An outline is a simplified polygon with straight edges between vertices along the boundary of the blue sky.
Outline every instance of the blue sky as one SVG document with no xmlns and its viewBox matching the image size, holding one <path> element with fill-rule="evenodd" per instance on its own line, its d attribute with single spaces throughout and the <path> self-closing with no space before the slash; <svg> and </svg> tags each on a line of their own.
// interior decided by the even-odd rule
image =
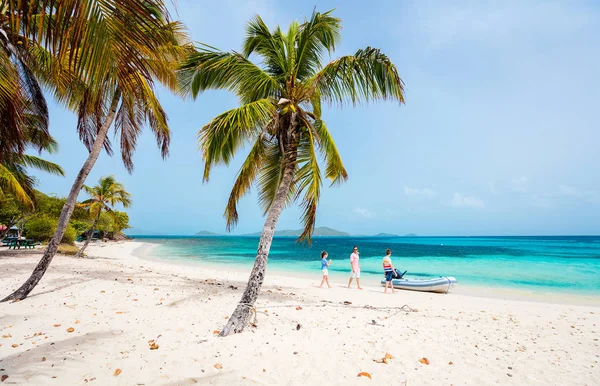
<svg viewBox="0 0 600 386">
<path fill-rule="evenodd" d="M 317 10 L 336 8 L 335 15 L 343 20 L 342 44 L 333 57 L 349 54 L 366 46 L 380 47 L 395 63 L 406 85 L 406 104 L 382 103 L 342 109 L 332 108 L 323 112 L 351 177 L 343 186 L 323 189 L 317 224 L 361 234 L 384 232 L 430 235 L 501 235 L 600 234 L 600 133 L 598 129 L 600 93 L 600 6 L 592 1 L 521 1 L 379 1 L 366 8 L 363 1 L 317 1 Z M 202 162 L 196 139 L 198 129 L 219 113 L 236 106 L 236 98 L 225 92 L 207 92 L 195 101 L 183 101 L 163 91 L 159 93 L 173 132 L 170 158 L 163 162 L 149 132 L 144 133 L 134 157 L 136 168 L 129 176 L 118 158 L 102 154 L 87 182 L 92 185 L 101 175 L 114 174 L 133 195 L 134 205 L 129 211 L 132 225 L 140 230 L 187 234 L 202 230 L 225 232 L 223 210 L 236 173 L 246 153 L 242 153 L 229 167 L 216 167 L 208 184 L 202 184 Z M 187 25 L 194 40 L 227 50 L 240 48 L 246 22 L 257 12 L 271 26 L 310 16 L 314 4 L 306 2 L 178 0 L 176 17 Z M 87 152 L 78 140 L 74 115 L 55 105 L 51 110 L 51 131 L 61 145 L 60 153 L 46 157 L 64 166 L 67 178 L 38 174 L 40 191 L 66 196 Z M 240 222 L 234 233 L 250 233 L 262 228 L 263 218 L 254 193 L 244 198 L 240 205 Z M 280 218 L 279 229 L 300 228 L 300 210 L 289 207 Z"/>
</svg>

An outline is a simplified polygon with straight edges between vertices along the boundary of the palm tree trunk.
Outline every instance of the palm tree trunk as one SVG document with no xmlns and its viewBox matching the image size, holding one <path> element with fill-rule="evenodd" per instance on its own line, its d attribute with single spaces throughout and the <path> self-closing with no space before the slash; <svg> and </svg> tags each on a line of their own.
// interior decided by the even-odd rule
<svg viewBox="0 0 600 386">
<path fill-rule="evenodd" d="M 6 224 L 4 224 L 6 227 L 6 229 L 0 232 L 0 241 L 4 239 L 10 230 L 10 228 L 16 224 L 16 221 L 12 220 Z"/>
<path fill-rule="evenodd" d="M 93 236 L 95 229 L 95 227 L 100 218 L 101 210 L 99 210 L 97 215 L 92 225 L 91 230 L 84 244 L 77 254 L 76 257 L 82 257 L 85 250 L 89 244 Z"/>
<path fill-rule="evenodd" d="M 238 305 L 219 335 L 223 337 L 227 336 L 231 333 L 238 333 L 242 332 L 246 325 L 250 314 L 250 310 L 253 308 L 258 296 L 264 280 L 271 245 L 277 223 L 286 203 L 289 190 L 293 182 L 297 156 L 297 145 L 292 147 L 294 150 L 290 152 L 283 176 L 273 202 L 269 210 L 260 238 L 254 265 L 249 278 L 247 286 Z M 292 127 L 296 127 L 295 126 L 292 120 Z M 296 142 L 293 138 L 291 142 Z"/>
<path fill-rule="evenodd" d="M 82 188 L 86 179 L 95 163 L 103 147 L 108 131 L 114 120 L 121 95 L 120 91 L 117 89 L 112 99 L 110 109 L 103 124 L 98 131 L 96 138 L 88 157 L 77 176 L 72 187 L 66 202 L 61 212 L 56 230 L 42 258 L 28 279 L 21 287 L 5 298 L 0 301 L 1 302 L 12 300 L 24 300 L 28 295 L 36 286 L 42 278 L 50 264 L 67 227 L 76 203 L 78 195 Z"/>
</svg>

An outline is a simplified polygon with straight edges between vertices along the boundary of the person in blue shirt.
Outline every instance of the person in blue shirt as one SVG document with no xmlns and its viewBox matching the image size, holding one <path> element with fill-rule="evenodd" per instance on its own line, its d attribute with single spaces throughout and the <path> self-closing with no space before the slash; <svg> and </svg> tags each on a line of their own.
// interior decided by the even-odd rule
<svg viewBox="0 0 600 386">
<path fill-rule="evenodd" d="M 328 280 L 328 268 L 331 263 L 331 260 L 327 261 L 328 254 L 326 251 L 322 251 L 321 256 L 321 269 L 323 277 L 319 288 L 322 288 L 323 284 L 327 282 L 328 288 L 332 288 Z"/>
</svg>

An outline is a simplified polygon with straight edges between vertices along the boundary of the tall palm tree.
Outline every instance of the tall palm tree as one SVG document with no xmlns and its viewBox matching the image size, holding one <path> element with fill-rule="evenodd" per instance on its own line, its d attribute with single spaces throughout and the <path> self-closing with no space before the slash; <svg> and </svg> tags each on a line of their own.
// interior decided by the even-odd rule
<svg viewBox="0 0 600 386">
<path fill-rule="evenodd" d="M 270 247 L 278 219 L 284 207 L 299 199 L 304 212 L 302 218 L 304 229 L 299 240 L 309 240 L 314 229 L 317 206 L 320 197 L 322 181 L 318 153 L 325 160 L 325 175 L 334 185 L 347 179 L 347 174 L 335 144 L 321 116 L 323 103 L 340 105 L 390 99 L 404 103 L 403 83 L 390 59 L 379 50 L 369 47 L 322 65 L 323 56 L 334 51 L 340 39 L 341 20 L 332 16 L 330 11 L 323 13 L 314 12 L 304 23 L 293 22 L 285 33 L 279 26 L 271 32 L 258 15 L 249 22 L 242 52 L 223 52 L 204 44 L 184 62 L 180 73 L 183 88 L 194 97 L 208 89 L 226 89 L 236 94 L 243 105 L 218 115 L 200 130 L 199 135 L 204 162 L 204 181 L 208 180 L 212 166 L 219 163 L 228 164 L 238 150 L 248 142 L 252 143 L 251 149 L 237 176 L 224 213 L 229 230 L 238 221 L 237 202 L 247 193 L 254 182 L 258 185 L 259 201 L 266 215 L 254 265 L 241 300 L 220 335 L 242 332 L 263 283 Z M 254 53 L 261 62 L 260 66 L 249 59 Z"/>
<path fill-rule="evenodd" d="M 114 220 L 118 221 L 112 208 L 117 204 L 121 204 L 126 208 L 131 205 L 130 193 L 126 191 L 123 185 L 115 180 L 113 175 L 105 177 L 101 177 L 96 186 L 92 187 L 84 185 L 83 188 L 91 198 L 78 205 L 87 209 L 93 222 L 85 242 L 81 249 L 78 251 L 77 256 L 81 257 L 93 236 L 96 226 L 102 212 L 106 212 L 113 216 Z"/>
<path fill-rule="evenodd" d="M 187 38 L 180 23 L 170 21 L 168 12 L 162 0 L 65 0 L 72 4 L 71 11 L 63 9 L 61 15 L 69 22 L 83 30 L 78 32 L 68 24 L 62 27 L 69 38 L 63 38 L 62 42 L 69 42 L 75 60 L 69 65 L 80 71 L 84 86 L 80 91 L 64 98 L 68 106 L 78 111 L 78 132 L 81 139 L 89 150 L 89 154 L 75 180 L 59 218 L 57 228 L 42 258 L 30 276 L 22 286 L 1 301 L 24 299 L 40 281 L 52 260 L 65 231 L 86 178 L 91 170 L 103 148 L 111 155 L 112 148 L 107 136 L 110 127 L 114 124 L 115 130 L 120 136 L 121 155 L 126 168 L 131 172 L 133 168 L 132 155 L 143 126 L 147 123 L 155 135 L 163 157 L 167 157 L 170 134 L 166 115 L 154 91 L 154 81 L 158 81 L 175 92 L 177 81 L 174 70 L 183 53 L 187 50 Z M 87 23 L 67 18 L 81 8 L 82 15 L 88 18 Z"/>
</svg>

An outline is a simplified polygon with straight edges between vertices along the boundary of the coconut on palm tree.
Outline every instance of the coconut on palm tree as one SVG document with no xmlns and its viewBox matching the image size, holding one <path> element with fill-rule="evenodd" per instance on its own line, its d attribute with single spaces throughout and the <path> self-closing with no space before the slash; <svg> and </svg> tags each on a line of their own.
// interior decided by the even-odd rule
<svg viewBox="0 0 600 386">
<path fill-rule="evenodd" d="M 341 20 L 332 16 L 332 11 L 323 13 L 314 12 L 310 18 L 302 23 L 293 22 L 285 32 L 278 26 L 272 32 L 258 15 L 249 22 L 242 52 L 223 52 L 206 45 L 201 46 L 185 61 L 180 72 L 183 88 L 194 97 L 208 89 L 227 89 L 239 97 L 241 106 L 218 115 L 200 130 L 199 135 L 204 162 L 204 179 L 208 180 L 213 165 L 220 163 L 228 164 L 236 153 L 247 143 L 252 143 L 250 151 L 237 176 L 224 213 L 229 230 L 238 220 L 237 203 L 249 190 L 252 184 L 257 184 L 260 203 L 266 215 L 254 265 L 241 300 L 221 332 L 221 336 L 243 331 L 264 279 L 271 242 L 279 217 L 284 207 L 298 200 L 303 210 L 302 220 L 304 228 L 299 240 L 309 240 L 314 229 L 318 202 L 321 194 L 322 176 L 319 156 L 325 161 L 325 176 L 334 184 L 346 181 L 347 174 L 334 141 L 322 117 L 322 104 L 339 105 L 385 100 L 404 101 L 403 83 L 390 59 L 378 49 L 368 47 L 323 65 L 323 58 L 334 51 L 340 40 Z M 255 54 L 261 64 L 256 64 L 249 59 Z"/>
<path fill-rule="evenodd" d="M 123 161 L 129 172 L 133 170 L 132 155 L 143 127 L 147 124 L 154 133 L 163 157 L 167 157 L 170 134 L 166 115 L 155 93 L 154 82 L 158 81 L 175 92 L 177 80 L 174 72 L 179 60 L 187 49 L 187 38 L 180 23 L 171 22 L 163 0 L 78 0 L 68 0 L 57 5 L 61 10 L 60 14 L 67 25 L 56 22 L 57 29 L 62 29 L 66 35 L 60 42 L 69 45 L 74 59 L 67 55 L 70 69 L 76 72 L 84 84 L 73 93 L 64 97 L 67 105 L 78 112 L 78 134 L 88 149 L 89 154 L 74 182 L 60 216 L 56 230 L 42 258 L 30 276 L 22 286 L 1 301 L 25 299 L 41 279 L 51 262 L 70 219 L 78 196 L 103 147 L 111 155 L 112 147 L 107 135 L 112 124 L 120 138 L 119 144 Z M 69 15 L 81 15 L 85 23 L 75 17 L 69 19 Z M 71 29 L 69 23 L 80 27 Z"/>
<path fill-rule="evenodd" d="M 127 209 L 131 204 L 130 193 L 126 191 L 123 185 L 115 180 L 114 176 L 100 177 L 97 185 L 92 187 L 84 185 L 83 188 L 90 198 L 82 202 L 79 206 L 87 209 L 89 213 L 92 224 L 85 242 L 81 249 L 78 251 L 77 256 L 81 257 L 92 239 L 97 224 L 102 213 L 105 212 L 112 216 L 115 222 L 118 220 L 113 209 L 116 204 L 120 204 Z"/>
</svg>

